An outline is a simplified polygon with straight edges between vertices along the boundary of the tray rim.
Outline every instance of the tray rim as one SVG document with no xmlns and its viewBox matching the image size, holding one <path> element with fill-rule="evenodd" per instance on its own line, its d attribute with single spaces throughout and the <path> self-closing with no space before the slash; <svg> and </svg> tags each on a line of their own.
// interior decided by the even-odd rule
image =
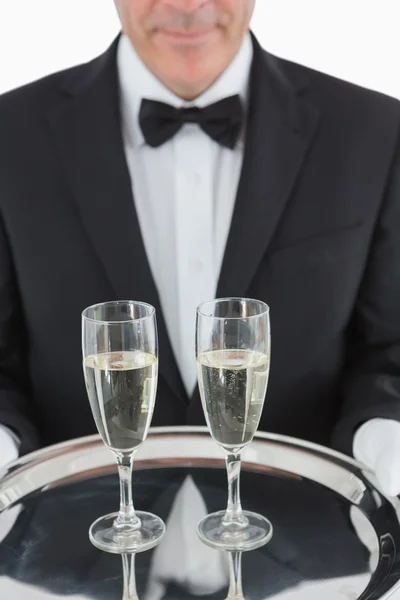
<svg viewBox="0 0 400 600">
<path fill-rule="evenodd" d="M 81 453 L 88 457 L 89 451 L 98 452 L 104 456 L 101 466 L 116 464 L 112 453 L 104 444 L 98 434 L 93 434 L 58 443 L 35 451 L 19 458 L 5 467 L 0 473 L 0 514 L 2 510 L 2 493 L 8 484 L 21 473 L 33 471 L 41 465 L 64 459 L 71 455 Z M 260 462 L 247 457 L 255 446 L 276 444 L 282 448 L 293 452 L 297 451 L 318 460 L 327 461 L 331 469 L 335 466 L 354 474 L 361 475 L 377 490 L 377 483 L 373 473 L 370 469 L 356 460 L 339 452 L 312 442 L 288 436 L 260 431 L 256 433 L 252 442 L 244 449 L 242 461 L 243 469 L 251 465 L 262 466 Z M 202 466 L 200 458 L 204 461 L 204 466 L 210 467 L 211 461 L 223 463 L 223 452 L 211 437 L 207 426 L 164 426 L 150 428 L 147 439 L 144 444 L 140 447 L 135 459 L 136 468 L 168 467 L 168 460 L 152 456 L 146 459 L 142 456 L 151 445 L 169 437 L 174 437 L 181 441 L 185 439 L 189 440 L 200 439 L 209 446 L 210 455 L 200 457 L 189 454 L 181 455 L 172 453 L 169 460 L 178 460 L 190 462 L 189 466 Z M 54 484 L 64 477 L 57 476 L 55 479 L 31 489 L 31 493 L 48 484 Z M 396 499 L 385 498 L 397 508 L 400 522 L 400 501 L 396 504 Z M 295 470 L 274 468 L 295 475 L 300 475 Z M 87 467 L 79 471 L 75 471 L 73 474 L 90 472 L 91 468 Z M 311 476 L 311 481 L 324 484 Z M 359 493 L 366 490 L 360 486 Z M 23 494 L 21 500 L 27 495 Z"/>
<path fill-rule="evenodd" d="M 369 488 L 373 488 L 377 494 L 393 505 L 400 523 L 400 498 L 388 498 L 380 491 L 373 473 L 364 465 L 352 458 L 334 450 L 312 442 L 278 434 L 259 431 L 255 436 L 252 443 L 243 450 L 242 463 L 245 470 L 274 471 L 302 477 L 321 484 L 337 493 L 358 506 L 364 493 Z M 79 475 L 89 478 L 99 475 L 98 469 L 115 468 L 115 460 L 113 454 L 103 443 L 98 433 L 62 442 L 37 450 L 16 460 L 0 472 L 0 513 L 5 509 L 23 499 L 33 492 L 62 484 L 62 479 L 67 483 Z M 165 468 L 169 466 L 206 467 L 223 466 L 223 452 L 209 434 L 208 428 L 204 426 L 164 426 L 150 428 L 146 442 L 140 447 L 135 459 L 135 468 Z M 202 440 L 201 448 L 208 447 L 208 453 L 189 452 L 175 453 L 175 447 L 168 444 L 170 437 L 175 438 L 182 446 L 185 440 L 190 443 L 198 438 Z M 265 445 L 270 449 L 265 454 L 271 458 L 271 448 L 278 447 L 274 461 L 266 461 L 264 453 L 258 460 L 254 460 L 254 448 L 258 449 Z M 49 470 L 58 461 L 59 466 L 67 466 L 67 471 L 53 469 L 54 478 L 43 472 L 48 464 Z M 164 448 L 164 454 L 153 453 L 153 445 L 167 442 Z M 23 483 L 26 493 L 22 493 L 21 486 L 12 485 L 18 477 Z M 291 461 L 291 453 L 296 457 L 297 469 L 292 468 Z M 76 468 L 76 464 L 83 459 L 86 463 L 84 468 Z M 150 455 L 147 459 L 142 456 L 151 448 Z M 323 471 L 323 466 L 329 470 L 328 477 Z M 96 467 L 98 472 L 94 475 L 89 475 Z M 282 455 L 286 452 L 288 456 L 284 457 L 282 466 Z M 96 454 L 101 457 L 96 460 L 92 461 Z M 26 474 L 36 475 L 33 479 Z M 309 473 L 317 470 L 317 475 Z M 42 480 L 36 476 L 42 474 Z"/>
<path fill-rule="evenodd" d="M 308 450 L 312 450 L 332 458 L 335 458 L 361 470 L 367 471 L 373 473 L 370 469 L 355 459 L 343 453 L 316 443 L 305 440 L 284 435 L 261 431 L 257 431 L 254 437 L 253 441 L 261 440 L 274 441 L 301 448 Z M 36 450 L 17 459 L 7 466 L 9 470 L 22 466 L 28 462 L 32 462 L 36 459 L 42 460 L 47 454 L 49 457 L 60 450 L 67 449 L 71 449 L 76 446 L 91 444 L 95 442 L 102 443 L 99 433 L 86 436 L 84 436 L 61 442 Z M 195 434 L 207 435 L 211 437 L 207 426 L 197 426 L 176 425 L 172 426 L 164 426 L 150 427 L 147 439 L 144 443 L 150 438 L 158 435 Z M 0 482 L 2 478 L 2 472 L 0 472 Z"/>
</svg>

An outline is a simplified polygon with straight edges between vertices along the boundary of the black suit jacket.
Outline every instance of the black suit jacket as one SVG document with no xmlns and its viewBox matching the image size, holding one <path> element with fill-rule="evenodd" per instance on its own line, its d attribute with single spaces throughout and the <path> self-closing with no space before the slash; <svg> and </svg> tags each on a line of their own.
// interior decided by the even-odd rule
<svg viewBox="0 0 400 600">
<path fill-rule="evenodd" d="M 271 307 L 272 339 L 271 377 L 260 428 L 308 439 L 350 452 L 353 432 L 360 423 L 377 416 L 400 419 L 400 158 L 399 141 L 400 107 L 397 101 L 272 56 L 262 50 L 254 39 L 255 49 L 245 155 L 235 208 L 218 287 L 218 296 L 251 296 L 266 301 Z M 147 300 L 157 308 L 160 340 L 160 378 L 153 425 L 204 423 L 198 392 L 187 398 L 170 345 L 158 297 L 141 238 L 121 136 L 115 42 L 105 54 L 91 62 L 48 77 L 0 97 L 0 422 L 14 429 L 22 438 L 22 451 L 95 431 L 82 376 L 80 337 L 80 313 L 88 304 L 115 299 Z"/>
</svg>

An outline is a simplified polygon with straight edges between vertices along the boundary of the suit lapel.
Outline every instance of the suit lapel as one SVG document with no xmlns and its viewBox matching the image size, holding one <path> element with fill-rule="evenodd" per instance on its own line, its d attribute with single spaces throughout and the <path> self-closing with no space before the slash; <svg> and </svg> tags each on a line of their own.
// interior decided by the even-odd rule
<svg viewBox="0 0 400 600">
<path fill-rule="evenodd" d="M 251 86 L 244 159 L 237 197 L 217 292 L 218 297 L 245 295 L 284 211 L 313 137 L 318 119 L 318 110 L 302 98 L 299 93 L 304 87 L 304 82 L 288 80 L 278 60 L 264 52 L 254 38 L 254 56 L 251 77 Z"/>
<path fill-rule="evenodd" d="M 114 290 L 116 299 L 130 299 L 148 302 L 156 307 L 160 350 L 160 373 L 179 397 L 185 402 L 185 392 L 169 340 L 156 288 L 147 258 L 135 209 L 129 172 L 126 163 L 121 132 L 116 61 L 117 39 L 105 54 L 77 72 L 73 72 L 73 78 L 66 81 L 64 87 L 67 92 L 65 101 L 47 115 L 71 187 L 86 229 Z M 108 300 L 99 297 L 99 301 Z"/>
</svg>

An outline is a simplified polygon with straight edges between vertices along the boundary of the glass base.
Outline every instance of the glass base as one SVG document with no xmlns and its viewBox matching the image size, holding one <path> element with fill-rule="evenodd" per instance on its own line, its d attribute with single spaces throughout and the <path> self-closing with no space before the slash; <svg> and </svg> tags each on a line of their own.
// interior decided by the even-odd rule
<svg viewBox="0 0 400 600">
<path fill-rule="evenodd" d="M 198 525 L 198 536 L 202 542 L 215 549 L 234 552 L 250 551 L 263 546 L 271 540 L 273 533 L 273 527 L 269 520 L 261 515 L 243 510 L 243 515 L 246 520 L 242 523 L 234 522 L 228 523 L 224 523 L 225 511 L 220 511 L 206 516 L 202 519 Z"/>
<path fill-rule="evenodd" d="M 140 520 L 140 524 L 138 528 L 133 531 L 125 532 L 119 532 L 114 526 L 114 521 L 118 518 L 118 513 L 111 513 L 96 520 L 91 526 L 89 530 L 89 537 L 92 544 L 99 549 L 106 552 L 114 554 L 137 553 L 148 550 L 156 546 L 161 540 L 165 533 L 165 524 L 160 518 L 150 513 L 137 511 L 136 515 Z"/>
</svg>

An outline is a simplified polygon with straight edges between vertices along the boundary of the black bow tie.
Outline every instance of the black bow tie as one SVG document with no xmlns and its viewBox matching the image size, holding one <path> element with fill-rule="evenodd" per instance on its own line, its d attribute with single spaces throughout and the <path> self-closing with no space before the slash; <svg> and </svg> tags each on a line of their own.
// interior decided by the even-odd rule
<svg viewBox="0 0 400 600">
<path fill-rule="evenodd" d="M 203 108 L 194 107 L 177 109 L 165 103 L 146 99 L 142 100 L 139 117 L 139 121 L 146 143 L 152 147 L 158 147 L 174 136 L 185 123 L 196 123 L 215 141 L 233 150 L 240 132 L 243 120 L 243 108 L 239 95 L 234 95 Z"/>
</svg>

